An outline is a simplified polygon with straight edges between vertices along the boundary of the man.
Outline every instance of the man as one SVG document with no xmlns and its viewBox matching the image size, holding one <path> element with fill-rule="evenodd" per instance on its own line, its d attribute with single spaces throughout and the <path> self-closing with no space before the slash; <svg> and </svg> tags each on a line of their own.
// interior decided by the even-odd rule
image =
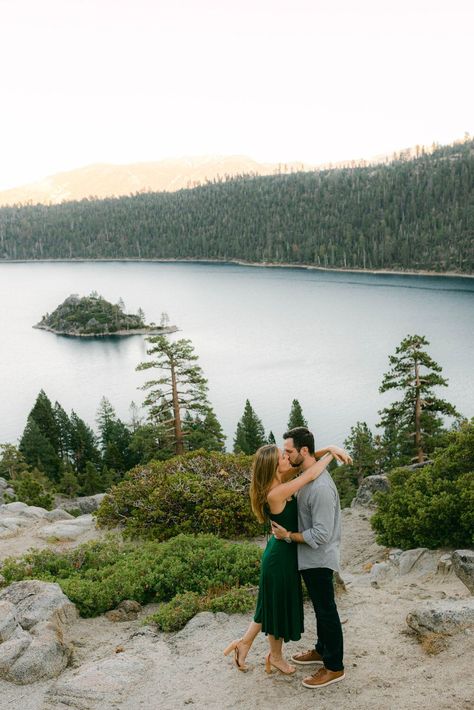
<svg viewBox="0 0 474 710">
<path fill-rule="evenodd" d="M 306 586 L 315 611 L 317 628 L 317 642 L 314 650 L 293 655 L 292 662 L 302 665 L 316 664 L 322 666 L 312 675 L 303 680 L 303 685 L 308 688 L 321 688 L 344 679 L 343 650 L 343 635 L 334 595 L 333 574 L 340 569 L 341 510 L 337 489 L 329 473 L 326 469 L 318 478 L 301 489 L 298 494 L 298 518 L 299 532 L 289 531 L 272 522 L 272 532 L 279 539 L 298 544 L 298 566 Z M 284 449 L 292 465 L 307 470 L 314 462 L 314 436 L 306 427 L 297 427 L 284 434 Z M 352 461 L 343 450 L 332 448 L 332 453 L 340 460 L 347 463 Z"/>
</svg>

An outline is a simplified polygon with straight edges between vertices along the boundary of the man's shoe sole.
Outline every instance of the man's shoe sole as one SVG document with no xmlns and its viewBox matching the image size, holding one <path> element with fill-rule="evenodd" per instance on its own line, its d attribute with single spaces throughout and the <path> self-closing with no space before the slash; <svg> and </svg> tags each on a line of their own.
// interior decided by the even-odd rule
<svg viewBox="0 0 474 710">
<path fill-rule="evenodd" d="M 318 664 L 322 666 L 325 663 L 321 660 L 322 661 L 317 660 L 311 661 L 303 661 L 297 660 L 292 655 L 291 659 L 293 663 L 300 665 L 313 665 Z"/>
<path fill-rule="evenodd" d="M 307 688 L 312 689 L 317 689 L 325 687 L 342 680 L 345 678 L 345 674 L 337 678 L 332 679 L 325 683 L 316 685 L 308 684 L 303 681 L 302 680 L 302 685 Z"/>
</svg>

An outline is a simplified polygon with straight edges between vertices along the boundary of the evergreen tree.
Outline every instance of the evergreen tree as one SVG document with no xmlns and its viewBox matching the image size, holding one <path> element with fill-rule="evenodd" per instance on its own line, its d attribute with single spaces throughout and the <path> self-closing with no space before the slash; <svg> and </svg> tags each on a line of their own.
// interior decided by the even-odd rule
<svg viewBox="0 0 474 710">
<path fill-rule="evenodd" d="M 435 449 L 437 439 L 444 428 L 441 415 L 459 418 L 460 416 L 453 405 L 437 397 L 433 391 L 434 387 L 447 386 L 447 380 L 440 376 L 442 369 L 423 348 L 429 344 L 425 337 L 417 335 L 405 337 L 396 349 L 395 355 L 389 356 L 391 370 L 385 374 L 379 390 L 382 393 L 394 389 L 401 390 L 404 395 L 402 400 L 396 402 L 380 411 L 381 420 L 378 426 L 385 428 L 382 442 L 385 449 L 385 460 L 390 465 L 401 465 L 414 460 L 421 462 Z"/>
<path fill-rule="evenodd" d="M 32 506 L 37 506 L 45 508 L 48 510 L 52 508 L 54 497 L 51 491 L 51 484 L 47 477 L 38 468 L 34 468 L 30 471 L 26 471 L 20 474 L 12 482 L 16 498 L 20 501 Z"/>
<path fill-rule="evenodd" d="M 296 427 L 308 427 L 308 424 L 303 414 L 301 406 L 298 400 L 294 399 L 292 402 L 287 428 L 289 430 Z"/>
<path fill-rule="evenodd" d="M 101 491 L 101 482 L 99 474 L 96 467 L 92 461 L 87 461 L 85 465 L 85 469 L 80 477 L 81 487 L 81 493 L 86 496 L 94 494 Z"/>
<path fill-rule="evenodd" d="M 138 461 L 130 447 L 131 439 L 131 433 L 127 426 L 118 418 L 114 409 L 109 401 L 104 396 L 100 403 L 96 419 L 98 426 L 102 451 L 102 458 L 105 466 L 114 470 L 121 475 L 134 466 Z"/>
<path fill-rule="evenodd" d="M 183 430 L 185 434 L 186 446 L 187 450 L 204 449 L 208 451 L 217 451 L 224 452 L 225 448 L 225 436 L 212 408 L 210 408 L 207 412 L 204 418 L 197 415 L 193 418 L 187 411 L 183 420 Z"/>
<path fill-rule="evenodd" d="M 270 444 L 276 445 L 276 441 L 274 435 L 272 431 L 270 431 L 268 436 L 267 443 Z"/>
<path fill-rule="evenodd" d="M 78 479 L 70 463 L 69 462 L 65 464 L 61 478 L 58 487 L 61 492 L 70 497 L 74 497 L 78 494 L 80 487 Z"/>
<path fill-rule="evenodd" d="M 379 472 L 379 460 L 380 452 L 377 448 L 373 434 L 365 422 L 358 422 L 351 429 L 350 434 L 344 442 L 344 446 L 350 455 L 353 461 L 352 465 L 346 465 L 347 471 L 354 475 L 358 486 L 360 486 L 364 477 L 368 475 L 373 475 Z"/>
<path fill-rule="evenodd" d="M 2 444 L 0 447 L 0 476 L 8 480 L 17 478 L 20 474 L 25 473 L 28 469 L 28 465 L 23 455 L 16 446 L 9 444 Z"/>
<path fill-rule="evenodd" d="M 55 452 L 59 457 L 59 432 L 53 409 L 51 402 L 43 390 L 41 390 L 30 413 L 31 418 L 35 421 L 41 431 L 49 441 L 53 447 Z"/>
<path fill-rule="evenodd" d="M 51 442 L 32 416 L 30 415 L 20 441 L 19 449 L 24 458 L 29 466 L 38 468 L 42 472 L 52 481 L 59 481 L 61 469 L 59 458 Z"/>
<path fill-rule="evenodd" d="M 96 465 L 99 465 L 101 459 L 97 444 L 95 435 L 91 428 L 72 410 L 70 419 L 71 425 L 71 438 L 70 442 L 71 450 L 71 458 L 74 470 L 78 474 L 84 473 L 87 462 L 91 462 Z"/>
<path fill-rule="evenodd" d="M 56 400 L 53 411 L 58 437 L 58 455 L 62 462 L 70 459 L 70 455 L 71 424 L 67 414 L 61 405 Z"/>
<path fill-rule="evenodd" d="M 159 372 L 158 379 L 146 382 L 141 388 L 149 393 L 144 402 L 145 406 L 149 407 L 149 418 L 152 423 L 166 424 L 162 420 L 163 414 L 170 415 L 166 425 L 172 435 L 175 454 L 183 454 L 185 450 L 185 437 L 186 433 L 183 429 L 183 417 L 187 411 L 191 415 L 200 414 L 206 416 L 210 406 L 207 397 L 207 381 L 203 375 L 201 367 L 194 363 L 198 360 L 190 340 L 183 339 L 173 342 L 164 336 L 153 336 L 146 339 L 153 346 L 147 350 L 147 354 L 156 356 L 154 360 L 144 362 L 139 364 L 136 369 L 141 370 L 156 368 Z"/>
<path fill-rule="evenodd" d="M 254 454 L 260 447 L 266 444 L 266 439 L 263 424 L 254 411 L 248 399 L 247 398 L 242 417 L 238 423 L 234 440 L 234 453 Z"/>
</svg>

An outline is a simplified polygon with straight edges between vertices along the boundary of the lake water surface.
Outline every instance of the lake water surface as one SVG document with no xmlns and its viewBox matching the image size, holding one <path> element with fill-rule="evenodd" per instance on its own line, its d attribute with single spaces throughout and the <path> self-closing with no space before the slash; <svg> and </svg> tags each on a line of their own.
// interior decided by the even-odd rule
<svg viewBox="0 0 474 710">
<path fill-rule="evenodd" d="M 29 412 L 40 389 L 93 425 L 101 396 L 106 395 L 122 419 L 128 422 L 130 401 L 140 404 L 144 395 L 138 388 L 151 375 L 150 371 L 135 373 L 135 366 L 146 358 L 146 342 L 142 336 L 87 340 L 60 337 L 31 327 L 44 313 L 50 312 L 71 293 L 86 295 L 95 290 L 112 303 L 122 297 L 129 313 L 143 307 L 148 321 L 159 322 L 163 310 L 181 330 L 175 337 L 191 338 L 209 384 L 211 401 L 228 437 L 229 449 L 247 397 L 268 430 L 272 429 L 278 440 L 285 429 L 292 399 L 298 398 L 319 443 L 341 443 L 357 421 L 366 421 L 372 428 L 378 420 L 377 411 L 393 398 L 388 394 L 381 396 L 377 390 L 389 365 L 388 357 L 406 334 L 424 334 L 430 342 L 429 352 L 442 367 L 450 385 L 440 393 L 468 417 L 474 416 L 474 279 L 328 272 L 290 268 L 265 268 L 218 264 L 135 262 L 59 262 L 51 263 L 0 263 L 0 443 L 15 442 L 22 432 Z"/>
</svg>

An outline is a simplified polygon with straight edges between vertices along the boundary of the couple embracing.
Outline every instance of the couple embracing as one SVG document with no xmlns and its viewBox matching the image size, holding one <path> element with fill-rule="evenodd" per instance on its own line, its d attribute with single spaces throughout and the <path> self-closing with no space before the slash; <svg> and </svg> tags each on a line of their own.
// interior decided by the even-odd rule
<svg viewBox="0 0 474 710">
<path fill-rule="evenodd" d="M 314 666 L 315 673 L 302 680 L 306 688 L 321 688 L 344 679 L 342 630 L 334 595 L 333 575 L 339 568 L 340 534 L 340 504 L 337 489 L 325 466 L 334 458 L 346 463 L 351 460 L 342 448 L 331 446 L 315 452 L 313 434 L 304 427 L 297 427 L 284 434 L 284 450 L 280 451 L 275 445 L 262 446 L 256 453 L 253 464 L 250 495 L 253 512 L 260 522 L 270 521 L 272 534 L 262 558 L 259 591 L 254 619 L 241 639 L 232 642 L 224 651 L 225 656 L 234 651 L 235 663 L 239 670 L 246 671 L 246 657 L 255 638 L 261 630 L 268 636 L 270 649 L 266 658 L 265 669 L 269 674 L 274 669 L 288 675 L 295 673 L 296 667 L 288 662 L 282 654 L 283 641 L 299 641 L 304 630 L 302 589 L 301 576 L 304 581 L 316 615 L 317 637 L 315 649 L 293 655 L 291 660 L 295 665 Z"/>
</svg>

